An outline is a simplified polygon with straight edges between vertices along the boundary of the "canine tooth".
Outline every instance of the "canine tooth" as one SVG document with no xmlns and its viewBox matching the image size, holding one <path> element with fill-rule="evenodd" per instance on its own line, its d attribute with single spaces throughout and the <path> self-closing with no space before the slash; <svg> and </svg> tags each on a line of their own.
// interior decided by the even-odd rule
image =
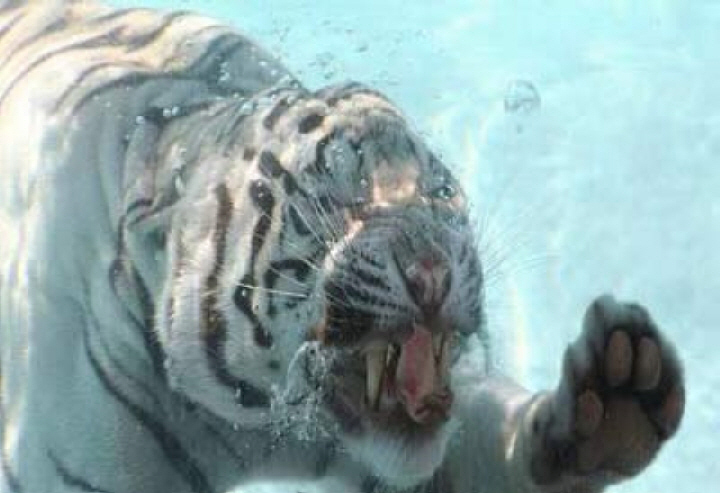
<svg viewBox="0 0 720 493">
<path fill-rule="evenodd" d="M 378 399 L 380 392 L 381 384 L 388 352 L 387 347 L 383 349 L 375 349 L 371 350 L 366 353 L 366 389 L 368 401 L 372 409 L 377 409 Z"/>
<path fill-rule="evenodd" d="M 389 367 L 394 357 L 397 350 L 395 346 L 391 344 L 387 346 L 386 356 L 385 361 L 385 367 Z"/>
<path fill-rule="evenodd" d="M 449 376 L 450 366 L 450 347 L 449 336 L 443 336 L 441 348 L 438 359 L 438 367 L 440 370 L 440 374 L 443 380 L 447 380 Z"/>
<path fill-rule="evenodd" d="M 433 338 L 433 344 L 434 354 L 437 360 L 441 360 L 443 348 L 444 347 L 446 338 L 444 334 L 436 334 Z"/>
</svg>

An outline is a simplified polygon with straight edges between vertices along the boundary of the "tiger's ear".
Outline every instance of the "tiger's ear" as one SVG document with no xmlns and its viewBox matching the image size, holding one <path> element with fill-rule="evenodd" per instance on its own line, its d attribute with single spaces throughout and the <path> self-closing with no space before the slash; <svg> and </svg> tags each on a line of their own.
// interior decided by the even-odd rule
<svg viewBox="0 0 720 493">
<path fill-rule="evenodd" d="M 145 285 L 153 289 L 159 289 L 167 270 L 167 246 L 171 232 L 175 207 L 182 193 L 178 186 L 180 177 L 173 177 L 172 170 L 157 149 L 162 128 L 150 120 L 136 127 L 129 139 L 123 172 L 123 187 L 118 222 L 118 252 L 126 267 L 130 266 L 143 278 Z"/>
<path fill-rule="evenodd" d="M 207 99 L 203 89 L 192 85 L 178 92 L 182 97 L 182 105 L 176 96 L 158 96 L 135 121 L 136 124 L 129 135 L 125 160 L 123 187 L 123 212 L 128 228 L 139 234 L 149 234 L 169 230 L 173 208 L 184 192 L 184 182 L 192 167 L 187 164 L 188 156 L 183 157 L 184 148 L 168 144 L 168 138 L 163 143 L 162 134 L 174 122 L 208 106 L 211 101 Z"/>
<path fill-rule="evenodd" d="M 138 236 L 155 235 L 167 233 L 170 227 L 172 207 L 178 200 L 180 193 L 177 186 L 180 177 L 172 177 L 158 152 L 158 147 L 162 126 L 150 118 L 146 118 L 135 130 L 129 140 L 126 154 L 124 170 L 122 212 L 123 222 L 128 233 Z"/>
</svg>

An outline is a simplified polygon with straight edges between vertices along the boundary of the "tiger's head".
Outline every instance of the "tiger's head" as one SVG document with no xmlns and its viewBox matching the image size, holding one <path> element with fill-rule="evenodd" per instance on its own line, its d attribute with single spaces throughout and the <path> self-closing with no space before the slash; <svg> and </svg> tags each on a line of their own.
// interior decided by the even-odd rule
<svg viewBox="0 0 720 493">
<path fill-rule="evenodd" d="M 304 375 L 321 395 L 323 415 L 335 424 L 348 450 L 392 485 L 408 486 L 428 477 L 441 463 L 450 433 L 453 398 L 449 375 L 455 352 L 464 339 L 482 327 L 482 274 L 462 187 L 384 96 L 354 83 L 309 93 L 296 88 L 260 95 L 243 109 L 238 104 L 216 107 L 202 116 L 208 124 L 174 132 L 183 139 L 167 137 L 161 145 L 167 161 L 182 153 L 189 172 L 173 216 L 168 239 L 168 267 L 161 283 L 162 298 L 157 306 L 160 338 L 169 362 L 167 366 L 172 386 L 229 420 L 240 413 L 262 417 L 271 398 L 264 392 L 274 385 L 281 387 L 309 365 L 294 365 L 300 348 L 313 344 L 312 358 L 323 359 L 327 371 L 320 375 Z"/>
</svg>

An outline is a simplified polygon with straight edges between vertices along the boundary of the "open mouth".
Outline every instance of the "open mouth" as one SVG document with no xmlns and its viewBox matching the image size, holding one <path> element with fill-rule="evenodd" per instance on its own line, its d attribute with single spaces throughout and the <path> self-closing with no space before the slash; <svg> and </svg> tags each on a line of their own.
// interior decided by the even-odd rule
<svg viewBox="0 0 720 493">
<path fill-rule="evenodd" d="M 414 324 L 412 333 L 400 343 L 380 341 L 373 341 L 362 348 L 365 365 L 365 383 L 364 404 L 370 413 L 385 414 L 391 413 L 401 408 L 412 421 L 420 425 L 434 425 L 448 420 L 452 401 L 452 394 L 449 387 L 449 360 L 450 334 L 445 331 L 432 331 L 421 324 Z"/>
</svg>

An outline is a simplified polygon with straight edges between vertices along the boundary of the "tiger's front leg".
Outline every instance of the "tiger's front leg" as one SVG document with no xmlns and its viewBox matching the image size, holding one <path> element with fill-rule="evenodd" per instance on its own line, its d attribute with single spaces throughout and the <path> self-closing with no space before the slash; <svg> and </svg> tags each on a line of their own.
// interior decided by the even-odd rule
<svg viewBox="0 0 720 493">
<path fill-rule="evenodd" d="M 684 381 L 680 362 L 673 348 L 664 338 L 642 306 L 618 303 L 608 295 L 595 300 L 586 313 L 583 332 L 566 353 L 560 385 L 555 392 L 541 399 L 531 419 L 531 444 L 530 467 L 532 477 L 538 485 L 560 486 L 563 491 L 574 484 L 579 491 L 599 489 L 603 486 L 638 474 L 652 461 L 660 448 L 677 430 L 684 411 Z"/>
<path fill-rule="evenodd" d="M 465 390 L 459 413 L 465 433 L 459 434 L 445 466 L 450 472 L 454 492 L 469 493 L 482 492 L 587 493 L 600 491 L 606 486 L 638 474 L 652 461 L 661 447 L 678 429 L 684 410 L 684 382 L 681 364 L 671 344 L 667 342 L 643 308 L 633 304 L 621 304 L 606 295 L 594 301 L 586 312 L 583 332 L 566 351 L 560 384 L 554 392 L 532 395 L 508 380 L 490 379 Z"/>
</svg>

